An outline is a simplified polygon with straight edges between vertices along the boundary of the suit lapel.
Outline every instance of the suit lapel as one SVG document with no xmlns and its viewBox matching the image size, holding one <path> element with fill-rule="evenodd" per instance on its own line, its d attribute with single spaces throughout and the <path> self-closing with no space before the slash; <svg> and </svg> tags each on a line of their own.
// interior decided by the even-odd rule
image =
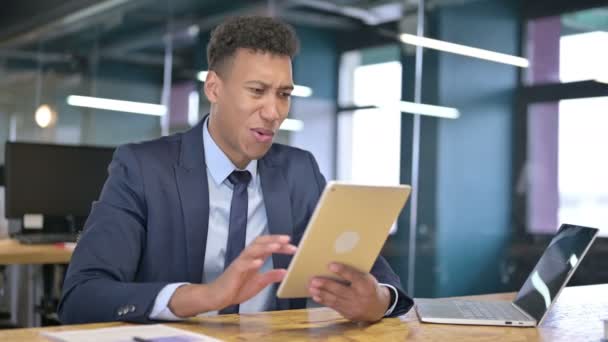
<svg viewBox="0 0 608 342">
<path fill-rule="evenodd" d="M 291 208 L 291 203 L 287 183 L 279 168 L 275 167 L 271 164 L 269 159 L 266 157 L 261 159 L 258 167 L 260 174 L 261 184 L 268 224 L 268 229 L 270 234 L 279 234 L 292 236 L 293 232 L 293 224 Z M 291 260 L 291 256 L 280 254 L 272 254 L 274 268 L 287 268 Z M 277 298 L 277 310 L 290 309 L 289 300 Z M 278 287 L 275 285 L 275 292 Z"/>
<path fill-rule="evenodd" d="M 202 134 L 202 123 L 206 120 L 203 118 L 198 125 L 183 134 L 182 139 L 179 163 L 175 167 L 175 172 L 184 219 L 188 277 L 188 281 L 194 283 L 200 283 L 202 279 L 209 218 L 209 193 Z"/>
</svg>

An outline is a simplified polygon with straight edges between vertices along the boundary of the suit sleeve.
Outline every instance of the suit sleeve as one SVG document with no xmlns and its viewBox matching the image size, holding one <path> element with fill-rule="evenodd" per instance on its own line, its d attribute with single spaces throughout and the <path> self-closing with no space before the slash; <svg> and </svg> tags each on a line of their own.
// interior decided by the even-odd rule
<svg viewBox="0 0 608 342">
<path fill-rule="evenodd" d="M 395 274 L 386 260 L 380 255 L 374 264 L 370 273 L 376 278 L 379 283 L 392 285 L 398 293 L 397 298 L 397 302 L 388 317 L 396 317 L 407 313 L 413 306 L 413 301 L 405 292 L 402 287 L 399 277 Z"/>
<path fill-rule="evenodd" d="M 167 283 L 139 283 L 135 281 L 140 255 L 146 239 L 146 207 L 144 191 L 144 184 L 140 167 L 131 147 L 127 145 L 118 148 L 109 167 L 109 176 L 101 193 L 99 201 L 94 203 L 83 232 L 74 251 L 64 282 L 62 296 L 58 310 L 60 321 L 65 324 L 112 321 L 149 322 L 148 316 L 153 307 L 156 296 Z"/>
<path fill-rule="evenodd" d="M 370 273 L 376 278 L 378 282 L 391 285 L 398 291 L 397 302 L 392 311 L 387 317 L 394 317 L 402 315 L 408 312 L 413 306 L 413 301 L 405 292 L 402 287 L 399 277 L 394 272 L 386 260 L 380 255 L 379 255 L 372 268 Z M 316 181 L 319 191 L 319 197 L 326 184 L 326 181 L 319 168 L 313 155 L 309 153 L 308 154 L 311 161 Z"/>
</svg>

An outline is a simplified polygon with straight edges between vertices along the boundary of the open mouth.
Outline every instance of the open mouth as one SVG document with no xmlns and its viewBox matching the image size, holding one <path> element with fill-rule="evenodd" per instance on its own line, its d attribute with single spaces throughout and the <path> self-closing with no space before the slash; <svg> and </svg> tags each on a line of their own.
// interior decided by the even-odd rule
<svg viewBox="0 0 608 342">
<path fill-rule="evenodd" d="M 271 130 L 260 128 L 251 129 L 251 130 L 255 138 L 258 142 L 262 142 L 264 143 L 272 141 L 272 140 L 274 136 L 274 132 Z"/>
</svg>

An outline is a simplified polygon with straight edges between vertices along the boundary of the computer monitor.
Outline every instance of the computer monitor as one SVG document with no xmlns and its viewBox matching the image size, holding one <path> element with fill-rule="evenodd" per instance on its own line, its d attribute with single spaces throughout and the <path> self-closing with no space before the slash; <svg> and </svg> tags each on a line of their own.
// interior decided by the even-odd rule
<svg viewBox="0 0 608 342">
<path fill-rule="evenodd" d="M 17 142 L 7 142 L 5 148 L 5 214 L 7 218 L 22 219 L 25 214 L 39 214 L 50 217 L 63 217 L 86 218 L 90 211 L 92 202 L 98 199 L 100 192 L 107 177 L 107 169 L 113 155 L 114 148 L 102 147 L 59 145 Z"/>
</svg>

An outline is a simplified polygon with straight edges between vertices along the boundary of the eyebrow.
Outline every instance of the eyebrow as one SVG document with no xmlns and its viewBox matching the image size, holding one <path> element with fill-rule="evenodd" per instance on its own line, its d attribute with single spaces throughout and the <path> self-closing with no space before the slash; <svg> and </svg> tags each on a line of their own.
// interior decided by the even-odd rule
<svg viewBox="0 0 608 342">
<path fill-rule="evenodd" d="M 260 85 L 266 88 L 271 88 L 271 85 L 262 81 L 256 80 L 253 80 L 245 82 L 247 84 L 251 84 Z M 282 85 L 277 88 L 277 89 L 282 90 L 293 90 L 295 86 L 291 85 Z"/>
</svg>

